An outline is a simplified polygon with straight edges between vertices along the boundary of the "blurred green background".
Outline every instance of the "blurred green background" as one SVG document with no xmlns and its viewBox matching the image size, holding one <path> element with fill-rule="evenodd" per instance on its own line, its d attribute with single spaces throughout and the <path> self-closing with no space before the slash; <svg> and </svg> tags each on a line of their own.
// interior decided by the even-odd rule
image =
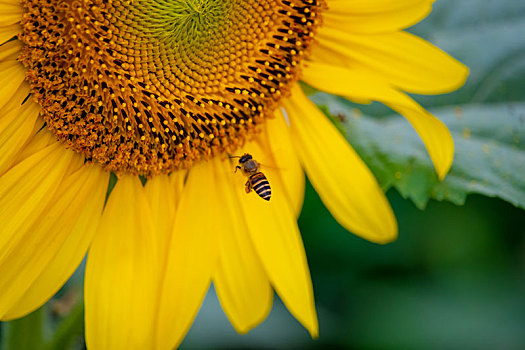
<svg viewBox="0 0 525 350">
<path fill-rule="evenodd" d="M 406 191 L 390 188 L 387 193 L 399 223 L 400 233 L 397 242 L 382 246 L 367 242 L 345 231 L 332 218 L 311 186 L 307 184 L 305 203 L 299 222 L 311 270 L 320 325 L 320 337 L 313 341 L 276 298 L 274 307 L 266 321 L 246 335 L 237 335 L 224 315 L 213 290 L 209 293 L 193 326 L 183 344 L 182 348 L 276 348 L 467 349 L 525 349 L 525 215 L 523 200 L 525 175 L 522 162 L 513 164 L 509 157 L 502 166 L 515 170 L 511 176 L 523 180 L 505 194 L 497 191 L 475 191 L 511 200 L 517 207 L 501 199 L 469 194 L 464 205 L 458 206 L 447 201 L 421 201 Z M 414 96 L 439 118 L 444 106 L 453 107 L 490 109 L 492 118 L 520 118 L 513 126 L 517 135 L 525 134 L 525 109 L 520 102 L 525 102 L 525 0 L 438 0 L 431 15 L 410 30 L 442 48 L 469 66 L 472 72 L 465 87 L 454 93 L 438 97 Z M 68 306 L 68 300 L 77 301 L 81 293 L 82 271 L 78 271 L 64 289 L 40 312 L 29 316 L 32 325 L 41 324 L 42 330 L 31 329 L 30 335 L 41 331 L 43 338 L 54 338 L 48 348 L 65 348 L 82 349 L 82 306 Z M 33 349 L 37 347 L 21 320 L 2 325 L 0 336 L 2 348 Z M 379 120 L 390 117 L 387 109 L 377 104 L 360 107 L 362 112 Z M 312 99 L 330 106 L 334 101 L 340 106 L 346 103 L 317 93 Z M 522 156 L 525 152 L 521 146 L 515 148 Z M 62 312 L 73 307 L 72 313 Z M 366 152 L 356 147 L 366 158 Z"/>
</svg>

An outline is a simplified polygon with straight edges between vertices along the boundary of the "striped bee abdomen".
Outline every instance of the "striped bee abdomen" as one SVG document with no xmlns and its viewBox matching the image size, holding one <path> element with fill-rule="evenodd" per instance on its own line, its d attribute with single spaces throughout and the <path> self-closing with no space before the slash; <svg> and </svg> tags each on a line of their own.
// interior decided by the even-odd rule
<svg viewBox="0 0 525 350">
<path fill-rule="evenodd" d="M 250 184 L 253 189 L 259 196 L 265 200 L 269 201 L 271 196 L 271 190 L 269 182 L 266 177 L 262 172 L 257 172 L 249 177 Z"/>
</svg>

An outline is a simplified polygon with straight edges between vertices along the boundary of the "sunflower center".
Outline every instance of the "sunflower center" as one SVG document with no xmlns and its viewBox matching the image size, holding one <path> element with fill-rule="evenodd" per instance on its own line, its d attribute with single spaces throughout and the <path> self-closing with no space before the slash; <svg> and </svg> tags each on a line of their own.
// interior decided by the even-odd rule
<svg viewBox="0 0 525 350">
<path fill-rule="evenodd" d="M 70 148 L 85 155 L 87 159 L 102 164 L 107 170 L 149 176 L 191 166 L 194 162 L 227 152 L 232 153 L 257 131 L 265 118 L 270 117 L 291 83 L 298 79 L 298 63 L 309 49 L 324 3 L 320 0 L 22 0 L 26 12 L 20 37 L 25 46 L 20 58 L 28 69 L 27 77 L 33 95 L 42 108 L 41 113 L 49 129 Z"/>
</svg>

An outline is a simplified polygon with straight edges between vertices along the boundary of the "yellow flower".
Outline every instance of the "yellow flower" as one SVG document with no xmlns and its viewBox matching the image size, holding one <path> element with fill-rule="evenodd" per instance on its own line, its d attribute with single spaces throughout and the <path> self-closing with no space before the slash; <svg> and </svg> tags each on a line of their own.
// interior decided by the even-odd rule
<svg viewBox="0 0 525 350">
<path fill-rule="evenodd" d="M 379 101 L 405 116 L 422 138 L 441 180 L 448 173 L 453 157 L 453 141 L 446 127 L 404 93 L 434 94 L 452 91 L 463 84 L 468 69 L 435 47 L 401 30 L 422 20 L 430 11 L 433 0 L 130 0 L 3 0 L 0 4 L 0 131 L 0 319 L 18 318 L 41 306 L 65 283 L 88 252 L 85 282 L 86 338 L 89 349 L 174 348 L 180 343 L 190 326 L 212 281 L 224 310 L 237 332 L 247 332 L 261 322 L 270 311 L 274 289 L 294 316 L 316 337 L 318 326 L 309 272 L 296 220 L 301 209 L 304 192 L 304 171 L 337 221 L 351 232 L 376 243 L 385 243 L 397 238 L 397 225 L 391 209 L 371 173 L 334 127 L 300 90 L 299 79 L 316 88 L 361 103 Z M 252 193 L 244 194 L 246 178 L 234 171 L 239 156 L 246 152 L 260 162 L 273 191 L 269 202 Z M 105 202 L 111 172 L 118 175 L 118 181 Z"/>
</svg>

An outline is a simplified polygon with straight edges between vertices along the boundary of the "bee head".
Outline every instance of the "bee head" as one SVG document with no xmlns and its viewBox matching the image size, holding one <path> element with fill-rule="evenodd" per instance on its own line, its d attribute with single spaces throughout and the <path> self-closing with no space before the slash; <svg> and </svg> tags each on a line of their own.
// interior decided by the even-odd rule
<svg viewBox="0 0 525 350">
<path fill-rule="evenodd" d="M 252 156 L 250 154 L 246 153 L 244 155 L 240 157 L 239 162 L 241 164 L 242 164 L 252 159 Z"/>
</svg>

